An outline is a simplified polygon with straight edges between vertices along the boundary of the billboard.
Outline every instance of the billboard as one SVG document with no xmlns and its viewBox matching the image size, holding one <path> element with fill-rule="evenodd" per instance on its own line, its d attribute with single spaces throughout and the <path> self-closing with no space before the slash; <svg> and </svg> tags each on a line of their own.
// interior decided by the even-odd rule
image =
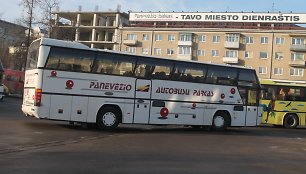
<svg viewBox="0 0 306 174">
<path fill-rule="evenodd" d="M 221 13 L 209 12 L 205 13 L 199 12 L 145 12 L 131 12 L 129 18 L 130 21 L 168 21 L 168 22 L 172 21 L 185 22 L 189 21 L 198 22 L 244 22 L 267 23 L 292 23 L 296 24 L 301 23 L 306 23 L 306 13 L 243 13 L 245 12 L 237 13 Z"/>
</svg>

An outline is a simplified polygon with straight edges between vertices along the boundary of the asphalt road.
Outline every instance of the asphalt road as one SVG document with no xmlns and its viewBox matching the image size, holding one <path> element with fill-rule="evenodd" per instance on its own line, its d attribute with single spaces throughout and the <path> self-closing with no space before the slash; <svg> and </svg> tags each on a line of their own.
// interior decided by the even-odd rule
<svg viewBox="0 0 306 174">
<path fill-rule="evenodd" d="M 64 122 L 36 119 L 23 116 L 20 109 L 21 99 L 7 98 L 0 104 L 0 174 L 14 174 L 71 173 L 75 174 L 92 173 L 163 173 L 169 174 L 174 173 L 249 173 L 273 173 L 277 174 L 288 173 L 306 173 L 306 128 L 300 128 L 293 130 L 289 130 L 267 126 L 251 128 L 231 128 L 226 132 L 214 132 L 207 130 L 194 130 L 188 127 L 176 126 L 121 125 L 115 132 L 104 132 L 94 128 L 85 128 L 81 126 L 72 126 Z"/>
</svg>

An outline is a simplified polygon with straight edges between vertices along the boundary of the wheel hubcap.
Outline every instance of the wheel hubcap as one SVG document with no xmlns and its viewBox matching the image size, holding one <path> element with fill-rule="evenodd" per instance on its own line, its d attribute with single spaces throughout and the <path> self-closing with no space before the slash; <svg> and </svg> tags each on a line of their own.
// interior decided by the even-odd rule
<svg viewBox="0 0 306 174">
<path fill-rule="evenodd" d="M 218 127 L 219 128 L 224 126 L 225 122 L 224 118 L 221 116 L 215 116 L 214 119 L 214 123 L 215 127 Z"/>
<path fill-rule="evenodd" d="M 292 118 L 288 118 L 288 121 L 287 121 L 290 126 L 294 125 L 295 124 L 295 120 Z"/>
<path fill-rule="evenodd" d="M 104 114 L 102 118 L 103 124 L 107 126 L 111 126 L 115 123 L 116 119 L 116 118 L 115 114 L 111 112 L 108 112 Z"/>
</svg>

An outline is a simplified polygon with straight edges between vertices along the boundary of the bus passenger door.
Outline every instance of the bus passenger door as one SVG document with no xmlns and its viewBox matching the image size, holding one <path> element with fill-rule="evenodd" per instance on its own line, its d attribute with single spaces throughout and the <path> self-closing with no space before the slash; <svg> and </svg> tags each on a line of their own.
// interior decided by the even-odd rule
<svg viewBox="0 0 306 174">
<path fill-rule="evenodd" d="M 258 109 L 258 96 L 259 94 L 257 90 L 253 89 L 249 89 L 248 91 L 246 113 L 246 126 L 255 126 L 257 125 Z"/>
<path fill-rule="evenodd" d="M 150 107 L 151 89 L 152 85 L 151 80 L 137 79 L 136 81 L 135 90 L 134 109 L 134 116 L 133 123 L 144 123 L 148 125 L 150 113 L 149 115 Z"/>
</svg>

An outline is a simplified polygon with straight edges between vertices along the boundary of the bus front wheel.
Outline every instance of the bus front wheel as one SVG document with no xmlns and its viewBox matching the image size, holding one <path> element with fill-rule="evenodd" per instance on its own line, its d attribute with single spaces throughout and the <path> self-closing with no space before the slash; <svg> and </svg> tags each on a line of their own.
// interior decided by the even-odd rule
<svg viewBox="0 0 306 174">
<path fill-rule="evenodd" d="M 299 123 L 298 117 L 297 116 L 293 114 L 288 114 L 290 115 L 285 116 L 283 123 L 283 125 L 285 128 L 289 128 L 292 129 L 296 128 Z"/>
<path fill-rule="evenodd" d="M 223 112 L 218 112 L 214 115 L 212 125 L 212 129 L 218 131 L 225 131 L 229 125 L 229 119 L 227 114 Z"/>
<path fill-rule="evenodd" d="M 97 122 L 98 127 L 103 130 L 107 130 L 108 131 L 113 130 L 119 125 L 120 119 L 121 117 L 120 112 L 118 112 L 115 108 L 111 107 L 106 107 L 99 111 L 96 122 Z"/>
</svg>

